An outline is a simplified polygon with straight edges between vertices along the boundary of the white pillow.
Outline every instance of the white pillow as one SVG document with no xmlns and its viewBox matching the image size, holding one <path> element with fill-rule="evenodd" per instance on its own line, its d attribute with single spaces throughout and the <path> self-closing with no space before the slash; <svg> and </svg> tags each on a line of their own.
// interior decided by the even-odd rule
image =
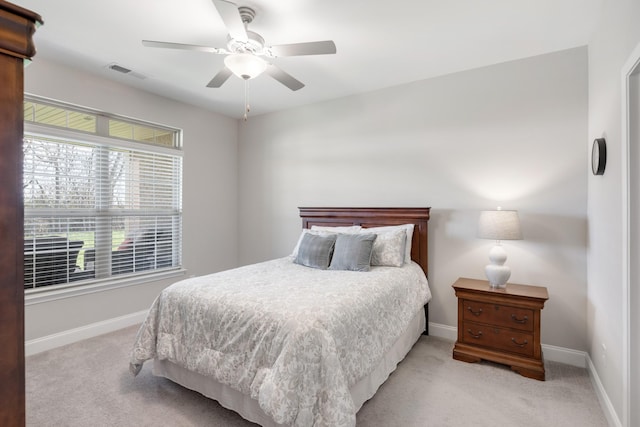
<svg viewBox="0 0 640 427">
<path fill-rule="evenodd" d="M 411 262 L 411 253 L 414 224 L 402 224 L 404 225 L 393 226 L 389 226 L 366 228 L 364 228 L 359 232 L 364 233 L 372 232 L 377 234 L 381 232 L 387 232 L 397 230 L 403 230 L 406 232 L 406 236 L 404 258 L 404 263 L 406 264 Z"/>
<path fill-rule="evenodd" d="M 398 229 L 389 231 L 377 233 L 377 239 L 374 241 L 371 259 L 371 266 L 385 266 L 400 267 L 404 265 L 405 253 L 406 231 L 403 229 Z"/>
<path fill-rule="evenodd" d="M 362 227 L 358 225 L 350 226 L 324 226 L 312 225 L 311 230 L 316 231 L 324 231 L 338 233 L 351 234 L 355 234 L 360 231 Z"/>
</svg>

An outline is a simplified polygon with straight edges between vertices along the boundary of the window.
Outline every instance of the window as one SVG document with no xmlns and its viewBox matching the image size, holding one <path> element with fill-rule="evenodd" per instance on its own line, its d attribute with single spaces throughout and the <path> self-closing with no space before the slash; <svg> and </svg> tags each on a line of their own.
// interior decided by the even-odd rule
<svg viewBox="0 0 640 427">
<path fill-rule="evenodd" d="M 24 251 L 25 290 L 34 290 L 52 286 L 64 287 L 88 284 L 109 279 L 154 273 L 181 267 L 182 195 L 182 155 L 179 130 L 42 100 L 27 96 L 24 104 L 25 134 L 23 143 L 24 161 L 23 189 L 25 210 L 24 215 L 25 236 Z"/>
</svg>

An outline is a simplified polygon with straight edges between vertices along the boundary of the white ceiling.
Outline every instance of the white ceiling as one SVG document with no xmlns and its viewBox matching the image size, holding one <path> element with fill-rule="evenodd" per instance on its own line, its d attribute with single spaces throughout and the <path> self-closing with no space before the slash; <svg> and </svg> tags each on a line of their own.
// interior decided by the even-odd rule
<svg viewBox="0 0 640 427">
<path fill-rule="evenodd" d="M 268 45 L 332 39 L 337 47 L 337 54 L 275 58 L 272 62 L 307 85 L 300 90 L 293 92 L 267 75 L 261 75 L 250 82 L 251 116 L 383 88 L 441 75 L 565 49 L 586 45 L 594 28 L 603 0 L 270 0 L 238 0 L 236 4 L 253 8 L 257 14 L 249 29 L 263 35 Z M 83 0 L 22 0 L 13 2 L 40 14 L 46 23 L 36 31 L 35 40 L 39 57 L 67 64 L 125 84 L 209 109 L 239 119 L 243 112 L 243 82 L 233 75 L 219 90 L 204 87 L 222 67 L 224 56 L 207 53 L 143 47 L 140 40 L 145 39 L 225 47 L 227 32 L 211 0 L 112 0 L 99 2 Z M 123 75 L 106 68 L 114 62 L 146 77 L 142 79 L 129 75 Z"/>
</svg>

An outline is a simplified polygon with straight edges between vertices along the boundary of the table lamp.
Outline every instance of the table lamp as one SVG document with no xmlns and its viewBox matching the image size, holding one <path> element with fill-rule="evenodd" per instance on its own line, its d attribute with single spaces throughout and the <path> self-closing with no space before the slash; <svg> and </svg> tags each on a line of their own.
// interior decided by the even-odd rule
<svg viewBox="0 0 640 427">
<path fill-rule="evenodd" d="M 518 214 L 516 210 L 502 210 L 499 206 L 497 210 L 483 211 L 480 214 L 478 228 L 478 237 L 485 239 L 495 240 L 496 244 L 492 248 L 489 253 L 489 258 L 492 263 L 485 266 L 485 273 L 492 288 L 506 288 L 506 284 L 511 274 L 510 268 L 504 264 L 507 258 L 506 252 L 501 244 L 501 240 L 521 240 L 522 236 Z"/>
</svg>

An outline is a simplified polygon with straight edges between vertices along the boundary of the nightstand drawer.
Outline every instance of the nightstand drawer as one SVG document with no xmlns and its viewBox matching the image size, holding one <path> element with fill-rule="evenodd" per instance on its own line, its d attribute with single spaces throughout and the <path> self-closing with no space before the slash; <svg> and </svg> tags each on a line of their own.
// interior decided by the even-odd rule
<svg viewBox="0 0 640 427">
<path fill-rule="evenodd" d="M 518 329 L 531 332 L 533 331 L 533 323 L 534 317 L 533 310 L 514 307 L 496 304 L 480 302 L 463 299 L 464 312 L 463 315 L 465 321 L 470 321 L 489 324 L 504 327 Z"/>
<path fill-rule="evenodd" d="M 528 356 L 533 356 L 534 352 L 534 336 L 530 334 L 514 331 L 510 329 L 501 328 L 470 322 L 465 322 L 463 328 L 463 342 L 470 344 L 503 350 Z"/>
</svg>

